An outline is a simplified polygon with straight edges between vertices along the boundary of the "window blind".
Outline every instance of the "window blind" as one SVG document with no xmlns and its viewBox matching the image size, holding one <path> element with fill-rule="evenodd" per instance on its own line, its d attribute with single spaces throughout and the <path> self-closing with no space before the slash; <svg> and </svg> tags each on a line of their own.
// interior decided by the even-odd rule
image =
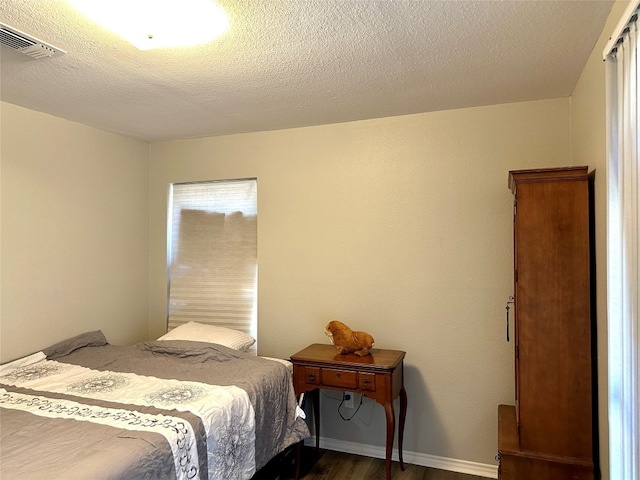
<svg viewBox="0 0 640 480">
<path fill-rule="evenodd" d="M 170 189 L 168 254 L 169 280 L 168 330 L 190 321 L 213 324 L 242 331 L 257 339 L 257 181 L 253 179 L 172 184 Z"/>
</svg>

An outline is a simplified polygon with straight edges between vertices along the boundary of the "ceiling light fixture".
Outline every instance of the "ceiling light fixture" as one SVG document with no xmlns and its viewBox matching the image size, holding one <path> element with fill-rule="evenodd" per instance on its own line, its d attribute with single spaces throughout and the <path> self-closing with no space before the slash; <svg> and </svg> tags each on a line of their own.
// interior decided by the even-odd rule
<svg viewBox="0 0 640 480">
<path fill-rule="evenodd" d="M 67 0 L 72 6 L 94 21 L 117 34 L 141 50 L 147 50 L 165 47 L 178 47 L 206 43 L 222 35 L 229 25 L 226 13 L 218 6 L 210 0 Z"/>
</svg>

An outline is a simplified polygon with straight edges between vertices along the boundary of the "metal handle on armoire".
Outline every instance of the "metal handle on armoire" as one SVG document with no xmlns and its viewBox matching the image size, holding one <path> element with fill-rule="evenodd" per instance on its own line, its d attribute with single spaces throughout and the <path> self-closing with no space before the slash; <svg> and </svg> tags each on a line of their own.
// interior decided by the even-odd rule
<svg viewBox="0 0 640 480">
<path fill-rule="evenodd" d="M 510 305 L 514 305 L 514 297 L 509 295 L 508 300 L 506 306 L 506 339 L 508 343 L 510 341 L 509 328 L 509 317 Z"/>
</svg>

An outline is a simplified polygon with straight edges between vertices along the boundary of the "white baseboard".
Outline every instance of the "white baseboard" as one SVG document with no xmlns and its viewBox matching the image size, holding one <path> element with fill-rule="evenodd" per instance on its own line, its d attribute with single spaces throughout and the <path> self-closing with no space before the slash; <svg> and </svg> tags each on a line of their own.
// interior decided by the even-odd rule
<svg viewBox="0 0 640 480">
<path fill-rule="evenodd" d="M 485 464 L 463 460 L 449 458 L 415 452 L 403 451 L 403 459 L 405 463 L 478 476 L 489 478 L 498 478 L 498 467 L 493 465 Z M 320 448 L 347 453 L 371 457 L 384 459 L 386 455 L 384 447 L 320 437 Z M 305 440 L 305 444 L 315 446 L 315 437 Z M 394 461 L 398 460 L 397 448 L 394 448 L 392 458 Z"/>
</svg>

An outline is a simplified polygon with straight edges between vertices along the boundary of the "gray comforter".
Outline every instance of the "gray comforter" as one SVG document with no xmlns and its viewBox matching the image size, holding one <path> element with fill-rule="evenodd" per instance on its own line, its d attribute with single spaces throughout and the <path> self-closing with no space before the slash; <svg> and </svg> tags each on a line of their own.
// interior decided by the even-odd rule
<svg viewBox="0 0 640 480">
<path fill-rule="evenodd" d="M 3 401 L 14 401 L 19 395 L 31 395 L 54 400 L 76 401 L 97 406 L 129 410 L 134 415 L 163 413 L 188 422 L 192 425 L 197 444 L 199 469 L 192 469 L 196 478 L 207 479 L 206 435 L 201 420 L 195 414 L 173 410 L 167 412 L 153 406 L 131 405 L 76 397 L 72 395 L 32 390 L 9 385 L 0 377 L 0 385 L 6 392 L 0 399 L 0 474 L 2 478 L 31 479 L 141 479 L 176 478 L 174 458 L 167 440 L 157 433 L 124 429 L 69 419 L 51 418 L 33 415 L 27 412 L 3 407 Z M 44 350 L 48 360 L 77 365 L 100 371 L 127 372 L 164 379 L 179 379 L 213 385 L 234 385 L 246 391 L 255 412 L 255 465 L 258 470 L 277 454 L 309 435 L 305 422 L 296 416 L 296 403 L 289 370 L 283 364 L 233 350 L 217 344 L 181 341 L 163 341 L 147 342 L 125 347 L 109 345 L 101 332 L 92 332 L 62 342 Z M 244 478 L 239 472 L 237 478 Z"/>
</svg>

